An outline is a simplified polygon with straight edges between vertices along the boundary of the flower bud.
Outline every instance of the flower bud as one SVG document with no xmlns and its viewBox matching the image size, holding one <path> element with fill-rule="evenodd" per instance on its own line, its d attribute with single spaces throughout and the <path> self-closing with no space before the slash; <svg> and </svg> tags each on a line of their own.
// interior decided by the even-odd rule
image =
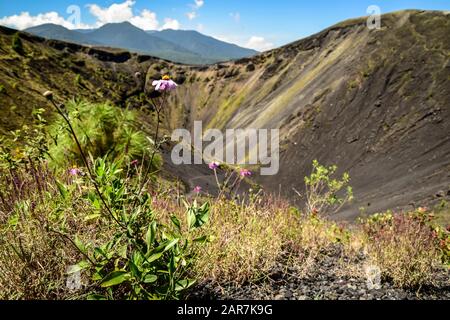
<svg viewBox="0 0 450 320">
<path fill-rule="evenodd" d="M 53 98 L 53 92 L 51 91 L 47 91 L 43 93 L 43 96 L 49 100 L 52 100 Z"/>
</svg>

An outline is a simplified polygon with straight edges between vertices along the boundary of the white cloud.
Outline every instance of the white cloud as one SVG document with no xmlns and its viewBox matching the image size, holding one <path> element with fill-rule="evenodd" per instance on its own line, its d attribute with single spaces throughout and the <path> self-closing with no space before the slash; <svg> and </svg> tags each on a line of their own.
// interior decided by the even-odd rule
<svg viewBox="0 0 450 320">
<path fill-rule="evenodd" d="M 108 7 L 101 7 L 96 4 L 91 4 L 87 5 L 89 11 L 96 20 L 93 25 L 87 25 L 80 22 L 72 16 L 65 18 L 61 16 L 56 12 L 41 13 L 35 16 L 31 16 L 29 12 L 23 12 L 17 15 L 7 16 L 0 19 L 0 24 L 21 30 L 42 24 L 51 23 L 63 26 L 69 29 L 83 29 L 99 27 L 108 23 L 118 23 L 128 21 L 137 27 L 145 30 L 180 29 L 181 25 L 177 20 L 170 18 L 165 18 L 162 27 L 160 24 L 155 13 L 147 9 L 142 10 L 138 15 L 134 15 L 133 10 L 136 1 L 131 0 L 127 0 L 121 3 L 115 3 Z"/>
<path fill-rule="evenodd" d="M 134 16 L 128 21 L 139 28 L 140 28 L 144 30 L 157 30 L 159 26 L 159 23 L 157 19 L 156 13 L 149 11 L 151 10 L 144 9 L 139 16 Z"/>
<path fill-rule="evenodd" d="M 61 17 L 57 12 L 53 12 L 41 13 L 35 16 L 31 16 L 29 12 L 22 12 L 18 15 L 15 15 L 4 17 L 0 19 L 0 25 L 4 25 L 13 28 L 21 30 L 35 26 L 48 23 L 57 24 L 65 27 L 69 29 L 84 28 L 89 28 L 89 26 L 80 23 L 76 24 Z"/>
<path fill-rule="evenodd" d="M 264 51 L 269 50 L 274 48 L 275 46 L 274 44 L 266 40 L 265 38 L 257 36 L 252 36 L 249 38 L 243 35 L 214 35 L 213 37 L 221 41 L 237 45 L 243 47 L 253 49 L 259 51 Z"/>
<path fill-rule="evenodd" d="M 122 3 L 115 3 L 108 7 L 104 8 L 101 7 L 96 4 L 88 4 L 87 6 L 90 12 L 97 20 L 97 25 L 102 25 L 108 23 L 118 23 L 128 21 L 133 18 L 132 8 L 136 1 L 128 0 Z"/>
<path fill-rule="evenodd" d="M 204 0 L 195 0 L 195 7 L 197 8 L 201 8 L 204 4 Z"/>
<path fill-rule="evenodd" d="M 237 23 L 239 23 L 241 19 L 240 13 L 238 12 L 234 13 L 230 13 L 231 18 Z"/>
<path fill-rule="evenodd" d="M 266 51 L 271 49 L 274 48 L 274 44 L 268 41 L 263 37 L 256 36 L 252 36 L 245 45 L 246 47 L 259 51 Z"/>
<path fill-rule="evenodd" d="M 194 4 L 192 4 L 189 6 L 193 9 L 192 10 L 191 12 L 187 12 L 186 15 L 187 16 L 189 20 L 193 20 L 197 18 L 198 16 L 197 12 L 204 4 L 204 0 L 194 0 Z"/>
<path fill-rule="evenodd" d="M 186 13 L 186 17 L 187 16 L 189 20 L 193 20 L 197 17 L 197 13 L 194 11 L 192 12 L 190 12 Z"/>
<path fill-rule="evenodd" d="M 180 29 L 180 24 L 177 20 L 169 18 L 167 18 L 164 20 L 164 24 L 161 29 L 161 30 L 170 29 L 176 30 Z"/>
<path fill-rule="evenodd" d="M 97 18 L 97 27 L 107 23 L 118 23 L 128 21 L 137 27 L 144 30 L 180 29 L 180 24 L 176 19 L 166 18 L 162 27 L 161 28 L 156 13 L 155 13 L 147 9 L 142 10 L 139 15 L 133 15 L 133 7 L 136 2 L 132 0 L 126 0 L 125 2 L 112 5 L 106 8 L 102 8 L 95 4 L 88 5 L 91 14 Z"/>
</svg>

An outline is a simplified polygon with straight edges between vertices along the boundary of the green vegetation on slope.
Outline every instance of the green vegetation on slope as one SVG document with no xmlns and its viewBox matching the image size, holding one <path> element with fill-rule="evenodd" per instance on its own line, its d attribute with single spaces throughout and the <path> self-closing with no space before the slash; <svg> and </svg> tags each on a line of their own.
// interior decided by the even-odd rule
<svg viewBox="0 0 450 320">
<path fill-rule="evenodd" d="M 100 157 L 102 158 L 106 157 L 109 161 L 121 163 L 124 167 L 136 160 L 146 164 L 150 161 L 149 157 L 154 147 L 144 133 L 136 129 L 137 111 L 124 110 L 108 104 L 93 104 L 82 101 L 70 101 L 65 106 L 69 118 L 82 146 L 83 150 L 95 159 Z M 63 167 L 67 162 L 75 166 L 81 166 L 83 163 L 76 144 L 68 129 L 67 125 L 64 121 L 60 120 L 53 123 L 50 129 L 50 134 L 54 142 L 50 145 L 49 152 L 51 159 L 51 163 L 56 167 Z M 152 165 L 155 169 L 161 167 L 161 159 L 159 156 L 153 159 L 154 163 Z"/>
</svg>

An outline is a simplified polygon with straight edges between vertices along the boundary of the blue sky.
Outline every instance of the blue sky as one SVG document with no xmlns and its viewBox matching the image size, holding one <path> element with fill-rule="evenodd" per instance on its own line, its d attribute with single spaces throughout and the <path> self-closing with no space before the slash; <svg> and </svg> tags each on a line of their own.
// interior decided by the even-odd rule
<svg viewBox="0 0 450 320">
<path fill-rule="evenodd" d="M 126 20 L 144 29 L 193 29 L 226 41 L 261 50 L 268 49 L 294 41 L 317 32 L 329 26 L 345 19 L 367 15 L 367 8 L 372 5 L 378 5 L 382 13 L 405 9 L 450 10 L 450 0 L 344 0 L 340 1 L 324 0 L 305 1 L 301 0 L 280 0 L 276 1 L 260 0 L 105 0 L 71 0 L 47 1 L 25 0 L 8 1 L 0 0 L 0 24 L 20 29 L 47 22 L 57 23 L 70 28 L 82 28 L 97 27 L 108 22 L 118 22 Z M 80 16 L 76 15 L 78 9 L 72 5 L 79 6 Z M 72 8 L 69 14 L 68 8 Z"/>
</svg>

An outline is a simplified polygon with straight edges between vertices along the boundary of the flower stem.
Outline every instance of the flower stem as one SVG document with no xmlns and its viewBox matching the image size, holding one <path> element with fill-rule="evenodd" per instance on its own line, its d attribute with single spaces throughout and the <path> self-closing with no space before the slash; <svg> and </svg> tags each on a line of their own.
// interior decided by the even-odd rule
<svg viewBox="0 0 450 320">
<path fill-rule="evenodd" d="M 166 99 L 166 95 L 164 94 L 161 102 L 158 108 L 155 102 L 154 102 L 152 98 L 151 101 L 155 109 L 157 117 L 156 122 L 156 126 L 153 143 L 154 141 L 154 148 L 151 155 L 150 160 L 150 161 L 147 166 L 146 171 L 140 184 L 139 190 L 138 191 L 136 195 L 139 197 L 147 182 L 147 179 L 150 174 L 151 168 L 157 152 L 158 151 L 160 146 L 159 137 L 160 124 L 161 116 L 161 112 L 163 109 Z M 136 205 L 138 198 L 136 198 L 132 207 L 134 209 Z"/>
</svg>

